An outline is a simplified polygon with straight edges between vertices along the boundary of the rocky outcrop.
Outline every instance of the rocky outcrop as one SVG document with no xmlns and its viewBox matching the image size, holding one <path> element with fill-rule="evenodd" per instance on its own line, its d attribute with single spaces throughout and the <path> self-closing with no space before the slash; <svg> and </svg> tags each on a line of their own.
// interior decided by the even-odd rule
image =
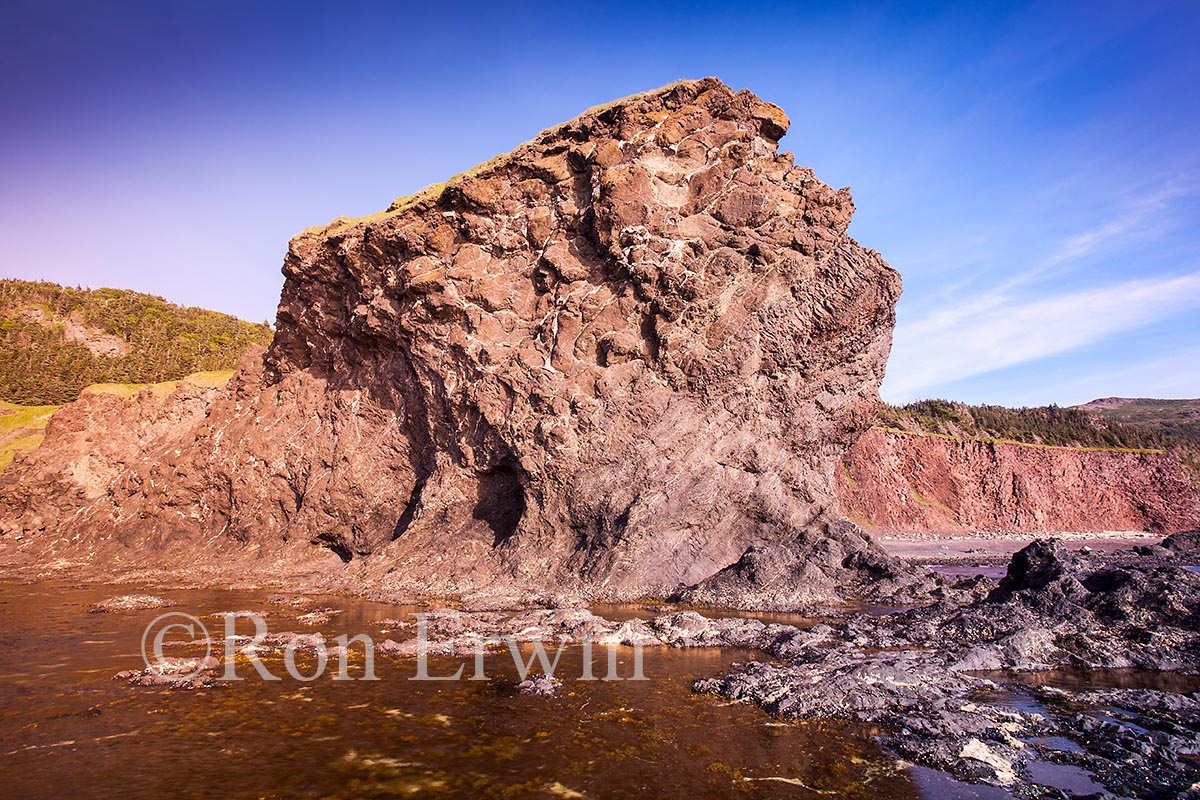
<svg viewBox="0 0 1200 800">
<path fill-rule="evenodd" d="M 15 310 L 16 316 L 50 330 L 60 323 L 64 339 L 81 345 L 94 355 L 103 356 L 120 356 L 128 354 L 129 346 L 125 340 L 115 335 L 88 325 L 75 316 L 69 316 L 58 320 L 41 305 L 26 305 Z"/>
<path fill-rule="evenodd" d="M 1161 547 L 1168 553 L 1188 558 L 1200 558 L 1200 530 L 1190 530 L 1176 533 L 1168 537 L 1161 543 Z"/>
<path fill-rule="evenodd" d="M 0 533 L 11 535 L 27 534 L 35 537 L 49 531 L 71 532 L 75 519 L 96 504 L 110 503 L 117 485 L 129 471 L 145 464 L 146 454 L 183 446 L 196 425 L 203 421 L 219 389 L 185 379 L 175 384 L 146 387 L 128 397 L 124 392 L 90 391 L 53 414 L 45 428 L 45 438 L 39 448 L 19 456 L 4 476 Z"/>
<path fill-rule="evenodd" d="M 962 605 L 946 602 L 879 617 L 860 616 L 755 643 L 775 657 L 772 663 L 750 662 L 726 677 L 696 681 L 695 689 L 760 704 L 773 713 L 800 718 L 840 718 L 880 726 L 883 744 L 902 757 L 931 768 L 950 771 L 960 779 L 1011 787 L 1017 797 L 1092 796 L 1106 789 L 1119 797 L 1193 797 L 1200 772 L 1192 756 L 1200 740 L 1200 694 L 1175 694 L 1146 687 L 1075 692 L 1044 686 L 1032 690 L 1012 684 L 1013 672 L 1104 668 L 1194 671 L 1200 664 L 1200 574 L 1131 557 L 1117 565 L 1072 554 L 1057 540 L 1037 540 L 1014 556 L 1006 578 L 984 597 Z M 1061 794 L 1062 766 L 1087 787 Z M 973 578 L 964 583 L 986 585 L 986 579 Z"/>
<path fill-rule="evenodd" d="M 848 451 L 837 472 L 837 492 L 843 511 L 854 521 L 871 531 L 892 533 L 1039 532 L 1137 530 L 1168 533 L 1200 527 L 1200 481 L 1172 456 L 1164 454 L 1035 446 L 931 436 L 875 428 L 869 431 Z"/>
<path fill-rule="evenodd" d="M 775 606 L 835 597 L 882 577 L 899 586 L 905 573 L 837 515 L 832 477 L 838 458 L 873 420 L 900 287 L 899 277 L 875 252 L 861 248 L 846 233 L 854 207 L 847 190 L 833 190 L 776 148 L 790 122 L 780 108 L 710 79 L 681 83 L 591 111 L 472 171 L 395 203 L 386 212 L 305 231 L 290 243 L 274 344 L 206 405 L 202 415 L 160 437 L 125 444 L 112 472 L 77 487 L 59 446 L 46 446 L 0 487 L 4 517 L 42 542 L 59 542 L 68 521 L 75 541 L 121 543 L 130 554 L 152 539 L 160 562 L 243 555 L 309 562 L 317 552 L 336 557 L 344 574 L 396 591 L 517 597 L 540 591 L 620 599 L 687 591 L 731 603 L 768 597 Z M 103 425 L 121 424 L 142 411 L 113 410 Z"/>
</svg>

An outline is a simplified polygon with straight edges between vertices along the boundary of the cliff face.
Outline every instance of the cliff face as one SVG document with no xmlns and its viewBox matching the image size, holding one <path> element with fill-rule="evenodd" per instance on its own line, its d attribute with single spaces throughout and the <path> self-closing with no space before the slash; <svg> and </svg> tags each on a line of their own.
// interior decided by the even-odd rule
<svg viewBox="0 0 1200 800">
<path fill-rule="evenodd" d="M 781 109 L 710 79 L 679 84 L 591 111 L 442 186 L 397 201 L 381 214 L 306 231 L 290 242 L 274 343 L 208 403 L 202 418 L 163 436 L 119 446 L 103 489 L 75 492 L 58 420 L 18 479 L 6 475 L 0 489 L 4 518 L 44 544 L 64 535 L 136 549 L 149 540 L 187 560 L 199 552 L 255 552 L 283 560 L 334 553 L 363 579 L 425 595 L 570 590 L 610 600 L 661 595 L 689 586 L 694 598 L 779 604 L 834 597 L 864 580 L 895 577 L 890 561 L 836 515 L 832 476 L 839 457 L 873 420 L 900 288 L 899 276 L 877 255 L 846 236 L 854 204 L 776 148 L 789 123 Z M 142 398 L 93 422 L 111 426 L 153 411 Z"/>
<path fill-rule="evenodd" d="M 1200 489 L 1194 476 L 1168 455 L 1034 447 L 1016 444 L 982 442 L 872 429 L 848 451 L 837 474 L 837 490 L 842 510 L 853 520 L 874 531 L 907 533 L 1016 532 L 1036 533 L 1070 531 L 1140 530 L 1167 533 L 1200 528 Z"/>
</svg>

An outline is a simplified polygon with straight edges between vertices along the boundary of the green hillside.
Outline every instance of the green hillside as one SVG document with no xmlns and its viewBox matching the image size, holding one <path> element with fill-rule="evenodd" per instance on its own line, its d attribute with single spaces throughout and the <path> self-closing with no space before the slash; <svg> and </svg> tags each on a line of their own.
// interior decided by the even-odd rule
<svg viewBox="0 0 1200 800">
<path fill-rule="evenodd" d="M 210 310 L 177 306 L 155 296 L 126 290 L 69 288 L 46 282 L 0 280 L 0 400 L 25 406 L 59 405 L 76 399 L 83 388 L 94 383 L 150 384 L 179 379 L 191 373 L 232 369 L 250 343 L 269 344 L 273 334 L 268 324 L 254 324 Z"/>
<path fill-rule="evenodd" d="M 1075 407 L 1094 415 L 1107 422 L 1140 427 L 1156 431 L 1168 437 L 1200 446 L 1200 399 L 1187 399 L 1171 400 L 1149 399 L 1105 398 Z"/>
<path fill-rule="evenodd" d="M 975 406 L 938 399 L 915 402 L 901 407 L 885 406 L 880 415 L 880 423 L 889 427 L 960 437 L 1000 440 L 1055 446 L 1139 450 L 1166 450 L 1192 444 L 1171 430 L 1132 421 L 1125 422 L 1096 415 L 1085 409 L 1053 406 L 1014 409 L 991 405 Z"/>
</svg>

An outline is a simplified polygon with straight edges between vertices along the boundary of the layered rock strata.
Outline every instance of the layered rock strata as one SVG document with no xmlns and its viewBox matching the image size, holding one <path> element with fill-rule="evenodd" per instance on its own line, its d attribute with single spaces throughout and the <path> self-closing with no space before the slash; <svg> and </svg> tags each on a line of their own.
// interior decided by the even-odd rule
<svg viewBox="0 0 1200 800">
<path fill-rule="evenodd" d="M 872 428 L 847 453 L 837 474 L 837 492 L 843 511 L 856 522 L 872 532 L 953 534 L 965 532 L 1032 533 L 1118 531 L 1146 531 L 1168 534 L 1200 527 L 1200 478 L 1170 455 L 1164 453 L 1033 446 L 1016 443 L 979 441 Z"/>
</svg>

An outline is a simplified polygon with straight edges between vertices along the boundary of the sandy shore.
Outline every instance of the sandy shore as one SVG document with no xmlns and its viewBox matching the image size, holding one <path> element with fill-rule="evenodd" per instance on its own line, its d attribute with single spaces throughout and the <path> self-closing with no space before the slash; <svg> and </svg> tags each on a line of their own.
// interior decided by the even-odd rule
<svg viewBox="0 0 1200 800">
<path fill-rule="evenodd" d="M 1161 541 L 1163 535 L 1138 531 L 1105 531 L 1101 532 L 1068 532 L 1033 534 L 1028 533 L 959 535 L 875 535 L 875 540 L 891 554 L 921 563 L 932 564 L 946 563 L 961 564 L 996 565 L 1006 563 L 1013 553 L 1039 538 L 1057 538 L 1063 540 L 1072 551 L 1087 548 L 1100 552 L 1112 552 Z"/>
</svg>

